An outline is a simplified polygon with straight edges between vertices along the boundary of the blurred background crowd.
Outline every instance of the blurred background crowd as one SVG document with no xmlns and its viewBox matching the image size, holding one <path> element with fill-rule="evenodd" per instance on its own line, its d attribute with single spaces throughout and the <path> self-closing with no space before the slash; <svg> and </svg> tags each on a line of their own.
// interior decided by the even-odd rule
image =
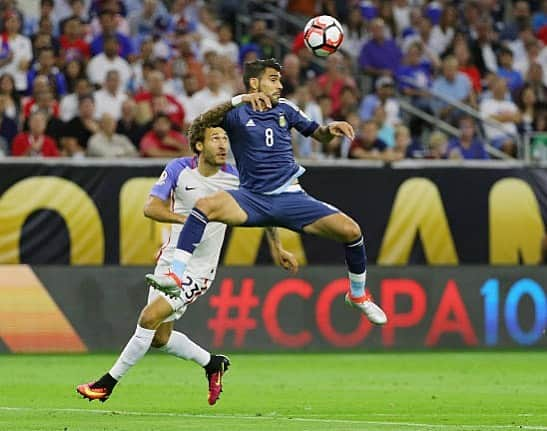
<svg viewBox="0 0 547 431">
<path fill-rule="evenodd" d="M 293 141 L 296 157 L 310 159 L 348 158 L 393 161 L 409 158 L 468 159 L 547 158 L 547 101 L 547 1 L 512 1 L 478 0 L 456 1 L 396 0 L 288 0 L 266 1 L 232 0 L 1 0 L 0 93 L 0 152 L 1 156 L 86 157 L 177 157 L 192 154 L 185 133 L 192 120 L 202 112 L 244 91 L 241 70 L 245 61 L 276 56 L 283 65 L 284 95 L 320 124 L 339 119 L 350 122 L 356 130 L 356 140 L 336 139 L 326 146 L 296 134 Z M 344 27 L 345 39 L 340 51 L 324 60 L 316 59 L 304 46 L 302 30 L 309 17 L 322 14 L 336 16 Z"/>
</svg>

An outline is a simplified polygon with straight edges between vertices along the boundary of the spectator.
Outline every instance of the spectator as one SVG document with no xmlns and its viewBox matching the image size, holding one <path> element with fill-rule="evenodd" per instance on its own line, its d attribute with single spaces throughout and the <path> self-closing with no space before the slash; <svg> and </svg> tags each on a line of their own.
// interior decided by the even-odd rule
<svg viewBox="0 0 547 431">
<path fill-rule="evenodd" d="M 22 111 L 24 119 L 28 119 L 31 113 L 37 110 L 42 110 L 55 117 L 59 117 L 59 104 L 55 98 L 52 88 L 47 76 L 43 75 L 38 75 L 33 82 L 33 93 L 32 97 L 26 99 Z"/>
<path fill-rule="evenodd" d="M 11 145 L 14 138 L 18 132 L 18 125 L 13 119 L 6 115 L 5 110 L 6 104 L 9 98 L 5 95 L 0 93 L 0 155 L 5 156 L 11 154 Z"/>
<path fill-rule="evenodd" d="M 131 37 L 143 38 L 141 37 L 152 35 L 156 19 L 162 17 L 162 14 L 158 4 L 158 0 L 144 0 L 142 3 L 142 8 L 130 14 L 128 19 Z"/>
<path fill-rule="evenodd" d="M 64 27 L 63 27 L 59 42 L 62 49 L 62 59 L 73 58 L 79 58 L 88 60 L 90 57 L 90 47 L 83 37 L 83 31 L 80 18 L 76 16 L 70 16 L 64 23 Z"/>
<path fill-rule="evenodd" d="M 409 129 L 403 125 L 399 125 L 395 128 L 394 137 L 395 141 L 393 151 L 397 160 L 400 160 L 406 158 L 410 158 L 412 154 L 409 154 L 409 148 L 412 143 L 412 141 Z"/>
<path fill-rule="evenodd" d="M 158 114 L 153 121 L 153 126 L 152 130 L 144 135 L 140 143 L 140 151 L 143 156 L 148 157 L 159 157 L 163 158 L 172 157 L 182 157 L 191 155 L 192 151 L 187 140 L 183 135 L 176 131 L 171 129 L 171 122 L 169 117 L 165 114 Z"/>
<path fill-rule="evenodd" d="M 539 108 L 537 104 L 536 96 L 533 89 L 530 85 L 526 84 L 519 92 L 517 96 L 516 103 L 519 109 L 522 114 L 521 121 L 518 125 L 518 129 L 520 133 L 528 133 L 534 131 L 534 121 L 536 117 L 536 112 Z"/>
<path fill-rule="evenodd" d="M 475 123 L 472 117 L 466 116 L 462 116 L 459 120 L 460 138 L 453 138 L 449 141 L 446 153 L 448 159 L 484 160 L 489 159 L 488 153 L 486 151 L 484 144 L 477 135 Z"/>
<path fill-rule="evenodd" d="M 19 15 L 13 11 L 8 11 L 4 13 L 4 21 L 5 31 L 2 36 L 2 43 L 0 49 L 0 74 L 9 73 L 14 77 L 16 91 L 23 92 L 27 90 L 27 78 L 26 74 L 32 60 L 32 46 L 30 40 L 19 33 L 21 25 Z"/>
<path fill-rule="evenodd" d="M 505 80 L 500 77 L 495 77 L 492 83 L 492 97 L 482 101 L 480 105 L 480 112 L 483 119 L 493 119 L 503 124 L 503 130 L 489 125 L 484 126 L 486 136 L 492 145 L 510 155 L 514 155 L 516 151 L 516 146 L 512 139 L 518 134 L 517 125 L 521 120 L 521 114 L 517 106 L 511 100 L 506 100 L 507 84 Z"/>
<path fill-rule="evenodd" d="M 79 108 L 78 115 L 67 123 L 63 134 L 62 145 L 66 155 L 73 157 L 83 157 L 88 144 L 89 138 L 94 134 L 98 132 L 99 128 L 98 124 L 94 118 L 95 106 L 93 96 L 90 94 L 79 97 Z"/>
<path fill-rule="evenodd" d="M 416 24 L 418 32 L 417 34 L 413 33 L 407 36 L 403 39 L 402 48 L 404 54 L 407 54 L 410 47 L 416 44 L 420 45 L 421 51 L 421 56 L 420 61 L 431 63 L 432 66 L 436 68 L 440 63 L 439 56 L 434 45 L 432 30 L 432 24 L 429 18 L 420 15 L 416 19 Z"/>
<path fill-rule="evenodd" d="M 376 122 L 372 120 L 369 120 L 362 123 L 359 133 L 352 143 L 349 152 L 349 158 L 354 159 L 386 160 L 390 158 L 391 153 L 385 142 L 378 138 L 378 128 Z"/>
<path fill-rule="evenodd" d="M 362 48 L 359 59 L 359 65 L 366 73 L 374 78 L 385 75 L 394 75 L 400 64 L 402 55 L 401 51 L 393 39 L 386 39 L 385 34 L 385 25 L 383 19 L 377 18 L 371 22 L 370 29 L 372 37 Z"/>
<path fill-rule="evenodd" d="M 376 93 L 367 95 L 362 101 L 360 107 L 359 112 L 361 120 L 368 120 L 372 118 L 375 110 L 381 105 L 384 109 L 386 113 L 386 122 L 391 125 L 394 126 L 401 122 L 399 115 L 400 106 L 397 100 L 394 96 L 394 80 L 390 77 L 386 76 L 378 79 L 375 84 Z"/>
<path fill-rule="evenodd" d="M 88 144 L 87 151 L 87 156 L 92 157 L 103 157 L 107 158 L 124 157 L 137 157 L 139 154 L 129 139 L 123 135 L 115 133 L 116 127 L 116 120 L 109 113 L 104 113 L 99 122 L 99 131 L 90 137 Z"/>
<path fill-rule="evenodd" d="M 455 7 L 447 4 L 442 12 L 439 24 L 435 25 L 432 29 L 428 45 L 437 56 L 443 56 L 449 47 L 451 45 L 455 35 L 455 28 L 457 21 L 457 11 Z"/>
<path fill-rule="evenodd" d="M 410 21 L 411 11 L 408 0 L 393 0 L 393 15 L 395 23 L 396 29 L 396 36 L 401 36 L 404 30 L 410 26 Z"/>
<path fill-rule="evenodd" d="M 232 97 L 232 94 L 226 91 L 222 87 L 222 74 L 217 69 L 210 69 L 206 76 L 207 82 L 206 87 L 198 91 L 192 96 L 190 101 L 191 111 L 188 113 L 186 121 L 189 123 L 200 114 L 213 107 L 228 100 Z M 174 124 L 183 124 L 181 122 Z"/>
<path fill-rule="evenodd" d="M 101 118 L 106 113 L 110 114 L 116 121 L 121 117 L 121 110 L 122 104 L 127 98 L 127 94 L 120 90 L 120 80 L 118 71 L 114 70 L 111 70 L 106 73 L 105 81 L 102 88 L 94 92 L 95 108 L 95 114 L 96 118 Z"/>
<path fill-rule="evenodd" d="M 232 27 L 226 23 L 220 25 L 218 32 L 218 40 L 210 39 L 204 39 L 201 43 L 201 52 L 204 53 L 208 51 L 213 51 L 220 55 L 228 57 L 233 64 L 237 64 L 239 59 L 239 47 L 233 40 L 233 36 Z"/>
<path fill-rule="evenodd" d="M 489 72 L 496 73 L 498 69 L 498 65 L 496 56 L 501 46 L 496 39 L 496 35 L 493 30 L 491 20 L 483 18 L 477 23 L 475 36 L 470 43 L 470 49 L 472 58 L 471 63 L 475 64 L 483 77 Z"/>
<path fill-rule="evenodd" d="M 268 29 L 267 22 L 262 19 L 253 19 L 248 34 L 243 36 L 240 41 L 240 59 L 242 58 L 242 54 L 251 47 L 257 50 L 257 55 L 261 58 L 269 58 L 274 56 L 274 44 L 273 39 Z"/>
<path fill-rule="evenodd" d="M 397 79 L 401 92 L 406 96 L 410 97 L 412 104 L 420 109 L 431 112 L 430 99 L 423 90 L 431 86 L 433 72 L 431 63 L 422 60 L 423 48 L 420 42 L 416 42 L 409 46 L 404 62 L 397 70 Z"/>
<path fill-rule="evenodd" d="M 533 14 L 532 19 L 532 26 L 534 33 L 538 33 L 543 27 L 547 26 L 547 0 L 541 0 L 541 7 L 538 11 Z"/>
<path fill-rule="evenodd" d="M 173 95 L 165 93 L 163 89 L 164 77 L 162 72 L 154 70 L 148 74 L 147 83 L 147 90 L 140 92 L 135 95 L 135 100 L 137 103 L 137 120 L 140 125 L 148 122 L 158 114 L 161 113 L 167 114 L 176 129 L 180 129 L 184 123 L 185 115 L 184 109 Z"/>
<path fill-rule="evenodd" d="M 344 62 L 344 57 L 339 53 L 335 53 L 327 57 L 325 74 L 324 73 L 317 78 L 317 83 L 320 93 L 328 95 L 332 101 L 333 116 L 336 116 L 341 107 L 341 97 L 342 89 L 347 86 L 353 88 L 357 92 L 357 87 L 355 81 L 348 72 L 347 68 Z"/>
<path fill-rule="evenodd" d="M 33 82 L 37 75 L 42 75 L 47 77 L 49 81 L 53 86 L 54 93 L 58 96 L 64 96 L 67 92 L 67 86 L 65 78 L 61 72 L 55 65 L 55 54 L 52 47 L 44 48 L 39 52 L 37 61 L 29 70 L 27 74 L 27 93 L 31 95 L 33 88 Z"/>
<path fill-rule="evenodd" d="M 527 27 L 531 25 L 531 15 L 529 1 L 519 0 L 514 3 L 512 12 L 511 17 L 512 15 L 513 19 L 505 24 L 503 29 L 500 35 L 500 40 L 515 40 L 518 36 L 520 31 L 523 27 Z"/>
<path fill-rule="evenodd" d="M 470 81 L 475 94 L 479 94 L 482 89 L 481 77 L 479 69 L 475 65 L 471 63 L 471 56 L 468 44 L 465 39 L 460 39 L 455 41 L 453 49 L 454 53 L 459 65 L 459 71 L 465 74 Z"/>
<path fill-rule="evenodd" d="M 54 0 L 40 0 L 39 17 L 27 15 L 24 19 L 23 32 L 24 36 L 30 37 L 34 35 L 38 32 L 39 28 L 39 24 L 40 20 L 45 19 L 49 20 L 52 28 L 55 28 L 52 15 L 54 4 Z"/>
<path fill-rule="evenodd" d="M 340 98 L 340 103 L 339 107 L 337 111 L 333 112 L 333 117 L 338 120 L 345 121 L 350 112 L 357 112 L 359 108 L 359 94 L 358 90 L 354 87 L 350 86 L 345 86 L 341 89 Z"/>
<path fill-rule="evenodd" d="M 541 109 L 536 109 L 534 122 L 533 126 L 534 132 L 543 132 L 533 136 L 530 142 L 530 147 L 532 160 L 541 161 L 547 161 L 547 107 L 543 106 Z"/>
<path fill-rule="evenodd" d="M 350 9 L 347 23 L 342 25 L 344 32 L 344 42 L 340 48 L 345 54 L 350 56 L 354 62 L 357 61 L 361 48 L 363 47 L 366 41 L 366 25 L 360 10 L 359 6 L 355 6 Z"/>
<path fill-rule="evenodd" d="M 119 74 L 121 88 L 125 90 L 131 77 L 131 69 L 128 63 L 125 59 L 118 55 L 118 43 L 117 38 L 106 36 L 104 38 L 104 52 L 94 56 L 88 64 L 87 69 L 87 75 L 92 84 L 100 86 L 105 81 L 106 73 L 111 70 L 116 70 Z"/>
<path fill-rule="evenodd" d="M 293 100 L 300 110 L 306 114 L 310 118 L 320 124 L 323 124 L 322 114 L 319 105 L 315 102 L 311 96 L 308 85 L 297 86 Z M 295 155 L 301 158 L 320 158 L 321 150 L 319 142 L 314 140 L 310 137 L 306 137 L 298 133 L 293 133 L 293 144 Z"/>
<path fill-rule="evenodd" d="M 38 53 L 41 49 L 46 48 L 52 47 L 57 57 L 59 50 L 59 42 L 57 38 L 53 36 L 54 32 L 53 26 L 50 20 L 46 18 L 42 18 L 39 22 L 39 29 L 37 33 L 33 35 L 30 39 L 32 47 L 32 53 L 33 58 L 37 57 Z"/>
<path fill-rule="evenodd" d="M 15 87 L 15 81 L 12 75 L 5 73 L 0 76 L 0 95 L 5 95 L 5 104 L 4 115 L 5 115 L 13 120 L 17 123 L 19 120 L 21 109 L 20 97 Z"/>
<path fill-rule="evenodd" d="M 547 88 L 544 83 L 543 76 L 544 74 L 542 65 L 538 63 L 531 63 L 528 70 L 527 79 L 527 83 L 533 90 L 535 94 L 537 101 L 543 103 L 547 102 Z M 0 79 L 0 88 L 1 86 L 1 77 Z M 547 67 L 547 63 L 545 66 Z"/>
<path fill-rule="evenodd" d="M 71 16 L 74 15 L 75 9 L 80 9 L 84 12 L 83 16 L 79 15 L 84 21 L 88 21 L 89 17 L 86 11 L 90 11 L 91 5 L 94 0 L 55 0 L 54 10 L 53 13 L 55 22 L 59 23 Z M 81 4 L 77 6 L 73 6 L 76 2 Z"/>
<path fill-rule="evenodd" d="M 432 87 L 433 91 L 453 101 L 461 102 L 472 106 L 476 106 L 475 96 L 472 90 L 471 83 L 468 78 L 464 73 L 458 71 L 459 65 L 457 59 L 453 56 L 448 56 L 443 60 L 442 74 L 434 80 Z M 453 124 L 457 123 L 457 118 L 459 111 L 450 105 L 436 98 L 432 104 L 435 114 L 441 118 Z"/>
<path fill-rule="evenodd" d="M 446 151 L 448 143 L 447 136 L 443 133 L 439 131 L 434 131 L 429 138 L 429 143 L 428 150 L 426 153 L 426 159 L 442 159 L 446 158 Z"/>
<path fill-rule="evenodd" d="M 503 48 L 499 51 L 498 58 L 498 62 L 499 66 L 497 71 L 497 75 L 503 78 L 507 81 L 509 90 L 513 94 L 521 88 L 523 84 L 523 80 L 521 74 L 517 71 L 513 69 L 513 54 L 511 50 L 507 48 Z"/>
<path fill-rule="evenodd" d="M 390 124 L 386 122 L 386 114 L 385 110 L 381 104 L 375 110 L 373 119 L 376 123 L 378 128 L 378 138 L 384 142 L 388 148 L 393 148 L 395 144 L 395 128 Z"/>
<path fill-rule="evenodd" d="M 32 113 L 29 119 L 29 131 L 20 133 L 14 139 L 12 147 L 12 156 L 28 156 L 58 157 L 60 154 L 55 141 L 50 137 L 45 135 L 46 123 L 46 115 L 39 111 Z"/>
<path fill-rule="evenodd" d="M 116 133 L 126 136 L 131 142 L 136 149 L 138 149 L 141 140 L 146 130 L 136 122 L 137 106 L 133 99 L 129 98 L 122 103 L 121 112 L 121 118 L 117 121 Z"/>
<path fill-rule="evenodd" d="M 118 31 L 117 32 L 116 14 L 114 11 L 107 9 L 103 9 L 99 14 L 99 20 L 101 31 L 102 32 L 93 39 L 90 45 L 91 53 L 94 57 L 106 51 L 107 47 L 107 39 L 113 38 L 117 41 L 115 55 L 117 57 L 119 52 L 119 57 L 126 59 L 134 52 L 132 43 L 129 37 Z M 110 52 L 107 56 L 110 58 L 114 56 L 114 53 Z M 121 73 L 122 81 L 125 82 L 124 75 L 125 74 Z M 102 83 L 102 79 L 98 81 Z"/>
<path fill-rule="evenodd" d="M 78 114 L 79 98 L 85 95 L 93 93 L 93 88 L 86 77 L 77 79 L 74 89 L 74 92 L 66 95 L 61 99 L 59 110 L 59 116 L 62 121 L 67 122 L 73 119 Z"/>
<path fill-rule="evenodd" d="M 282 82 L 283 86 L 282 93 L 284 97 L 291 97 L 295 92 L 299 86 L 303 84 L 301 80 L 300 73 L 300 62 L 299 57 L 292 53 L 285 54 L 283 61 L 283 69 Z"/>
</svg>

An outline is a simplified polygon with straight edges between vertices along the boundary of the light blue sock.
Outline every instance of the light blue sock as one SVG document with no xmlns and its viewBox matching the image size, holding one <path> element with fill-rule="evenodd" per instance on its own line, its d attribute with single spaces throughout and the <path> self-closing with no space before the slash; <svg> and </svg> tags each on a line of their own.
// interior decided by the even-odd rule
<svg viewBox="0 0 547 431">
<path fill-rule="evenodd" d="M 356 274 L 349 272 L 348 275 L 350 282 L 350 289 L 352 297 L 360 297 L 365 295 L 366 275 L 366 269 L 365 272 L 361 274 Z"/>
</svg>

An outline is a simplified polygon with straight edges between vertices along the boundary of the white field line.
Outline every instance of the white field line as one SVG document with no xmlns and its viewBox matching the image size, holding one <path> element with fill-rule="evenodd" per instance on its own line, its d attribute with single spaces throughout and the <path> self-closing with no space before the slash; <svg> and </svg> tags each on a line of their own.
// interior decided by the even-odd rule
<svg viewBox="0 0 547 431">
<path fill-rule="evenodd" d="M 464 430 L 468 429 L 474 431 L 515 429 L 531 431 L 547 431 L 547 426 L 537 425 L 520 425 L 516 424 L 504 425 L 464 425 L 432 424 L 407 422 L 389 421 L 371 421 L 336 419 L 304 418 L 291 416 L 283 417 L 272 415 L 254 416 L 250 415 L 202 414 L 195 414 L 160 412 L 143 412 L 112 410 L 95 410 L 68 408 L 41 408 L 0 406 L 0 411 L 27 412 L 84 413 L 87 414 L 120 415 L 142 417 L 175 417 L 186 418 L 252 420 L 257 421 L 266 420 L 271 420 L 314 423 L 330 423 L 335 424 L 358 425 L 397 426 L 411 428 L 427 428 L 443 430 Z"/>
</svg>

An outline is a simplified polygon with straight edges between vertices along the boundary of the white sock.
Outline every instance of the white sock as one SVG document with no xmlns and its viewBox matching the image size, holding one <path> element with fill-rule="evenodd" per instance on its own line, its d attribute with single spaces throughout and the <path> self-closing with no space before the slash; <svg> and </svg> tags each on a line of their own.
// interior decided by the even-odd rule
<svg viewBox="0 0 547 431">
<path fill-rule="evenodd" d="M 135 365 L 146 353 L 149 349 L 156 331 L 151 329 L 146 329 L 138 325 L 137 326 L 136 331 L 129 341 L 116 362 L 109 372 L 110 375 L 115 379 L 119 381 L 131 367 Z"/>
<path fill-rule="evenodd" d="M 176 331 L 172 331 L 171 335 L 168 341 L 160 350 L 186 360 L 191 360 L 202 366 L 208 365 L 211 357 L 210 353 L 205 350 L 191 340 L 183 333 Z"/>
</svg>

